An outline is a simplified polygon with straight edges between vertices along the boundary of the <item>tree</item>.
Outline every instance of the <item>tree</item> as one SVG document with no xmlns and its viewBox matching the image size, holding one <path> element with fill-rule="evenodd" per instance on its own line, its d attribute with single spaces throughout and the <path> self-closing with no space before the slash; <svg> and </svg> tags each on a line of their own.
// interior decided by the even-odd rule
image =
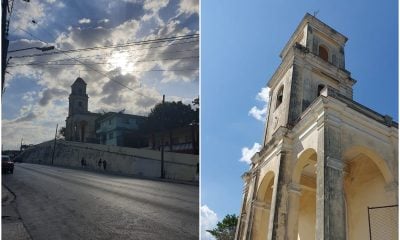
<svg viewBox="0 0 400 240">
<path fill-rule="evenodd" d="M 183 104 L 180 100 L 177 102 L 171 102 L 159 103 L 153 108 L 148 116 L 146 127 L 150 132 L 154 132 L 172 129 L 180 127 L 188 126 L 189 124 L 194 122 L 198 123 L 199 117 L 198 111 L 193 110 L 190 105 Z"/>
<path fill-rule="evenodd" d="M 59 130 L 57 135 L 59 135 L 56 137 L 60 138 L 64 138 L 65 140 L 66 127 L 61 127 Z"/>
<path fill-rule="evenodd" d="M 238 219 L 238 218 L 235 214 L 229 215 L 228 213 L 223 220 L 217 223 L 217 227 L 211 230 L 207 230 L 207 232 L 208 232 L 214 236 L 217 240 L 233 240 L 235 236 L 236 227 Z"/>
</svg>

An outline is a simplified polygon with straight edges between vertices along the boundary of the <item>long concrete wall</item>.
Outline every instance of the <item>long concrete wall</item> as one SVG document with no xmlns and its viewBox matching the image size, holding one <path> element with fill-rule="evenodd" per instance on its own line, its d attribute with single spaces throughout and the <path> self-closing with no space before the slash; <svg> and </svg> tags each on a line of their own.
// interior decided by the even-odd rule
<svg viewBox="0 0 400 240">
<path fill-rule="evenodd" d="M 155 178 L 160 177 L 161 171 L 161 155 L 160 151 L 111 146 L 97 144 L 74 142 L 58 140 L 55 148 L 53 164 L 57 166 L 80 167 L 82 158 L 85 159 L 87 169 L 134 175 Z M 199 160 L 197 155 L 183 154 L 178 153 L 164 152 L 164 161 L 165 177 L 169 179 L 198 182 L 198 166 Z M 52 164 L 54 141 L 49 141 L 34 146 L 24 151 L 21 156 L 23 162 L 43 164 Z M 106 170 L 98 166 L 98 160 L 107 161 Z"/>
</svg>

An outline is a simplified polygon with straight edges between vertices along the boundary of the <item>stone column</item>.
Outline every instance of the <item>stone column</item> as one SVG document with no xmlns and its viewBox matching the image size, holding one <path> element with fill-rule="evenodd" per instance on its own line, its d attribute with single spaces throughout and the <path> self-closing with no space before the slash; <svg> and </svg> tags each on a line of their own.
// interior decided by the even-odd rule
<svg viewBox="0 0 400 240">
<path fill-rule="evenodd" d="M 279 170 L 274 180 L 274 188 L 271 205 L 270 223 L 268 234 L 268 240 L 281 240 L 285 239 L 286 229 L 285 229 L 287 218 L 287 200 L 288 196 L 287 191 L 287 175 L 286 173 L 288 165 L 288 161 L 287 152 L 282 149 L 278 154 L 280 155 L 279 160 Z"/>
<path fill-rule="evenodd" d="M 236 226 L 235 240 L 239 240 L 243 238 L 246 222 L 247 217 L 247 213 L 248 209 L 246 209 L 247 203 L 246 205 L 249 191 L 249 186 L 250 174 L 246 172 L 246 173 L 242 175 L 242 179 L 244 180 L 245 184 L 243 191 L 243 195 L 241 211 L 239 217 L 237 227 Z"/>
<path fill-rule="evenodd" d="M 316 239 L 333 240 L 346 240 L 346 217 L 344 195 L 343 171 L 344 165 L 341 155 L 340 137 L 341 137 L 339 124 L 328 125 L 328 120 L 319 130 L 318 149 L 317 178 L 316 196 L 317 200 L 316 219 Z"/>
<path fill-rule="evenodd" d="M 295 183 L 292 183 L 288 185 L 289 203 L 287 228 L 287 232 L 288 240 L 297 240 L 298 230 L 298 223 L 299 213 L 300 203 L 301 191 L 301 187 L 300 185 Z"/>
<path fill-rule="evenodd" d="M 253 186 L 252 196 L 251 200 L 252 199 L 248 213 L 249 213 L 247 224 L 247 230 L 246 239 L 252 239 L 252 229 L 254 217 L 254 204 L 257 194 L 257 190 L 259 175 L 260 171 L 258 170 L 257 170 L 253 172 L 253 181 L 254 185 Z"/>
</svg>

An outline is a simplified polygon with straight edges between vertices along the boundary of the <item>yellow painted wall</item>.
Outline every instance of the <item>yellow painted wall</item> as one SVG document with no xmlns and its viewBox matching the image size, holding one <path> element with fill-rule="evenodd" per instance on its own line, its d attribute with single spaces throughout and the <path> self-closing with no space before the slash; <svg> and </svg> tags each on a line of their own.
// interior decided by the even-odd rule
<svg viewBox="0 0 400 240">
<path fill-rule="evenodd" d="M 347 168 L 348 173 L 345 177 L 345 194 L 347 206 L 347 216 L 348 236 L 348 240 L 369 239 L 368 212 L 367 207 L 373 207 L 397 204 L 392 195 L 385 190 L 385 182 L 383 177 L 374 163 L 368 157 L 360 156 L 350 162 Z M 397 239 L 397 232 L 394 232 L 381 237 L 386 240 Z M 383 223 L 383 227 L 389 227 L 389 232 L 391 227 Z M 397 226 L 393 228 L 397 230 Z M 387 237 L 391 235 L 392 237 Z"/>
</svg>

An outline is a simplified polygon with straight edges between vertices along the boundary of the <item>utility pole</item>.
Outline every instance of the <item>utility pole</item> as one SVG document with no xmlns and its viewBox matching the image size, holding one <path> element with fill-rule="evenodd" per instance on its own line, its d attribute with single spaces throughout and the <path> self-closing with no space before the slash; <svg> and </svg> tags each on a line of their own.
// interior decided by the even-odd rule
<svg viewBox="0 0 400 240">
<path fill-rule="evenodd" d="M 162 127 L 161 134 L 162 134 L 161 141 L 162 142 L 161 147 L 161 178 L 165 178 L 164 167 L 164 131 L 164 109 L 165 95 L 163 95 L 162 105 L 162 109 L 161 126 Z"/>
<path fill-rule="evenodd" d="M 20 152 L 22 152 L 22 148 L 23 138 L 21 138 L 20 148 Z"/>
<path fill-rule="evenodd" d="M 11 3 L 11 7 L 9 7 L 9 1 L 7 0 L 2 0 L 2 10 L 1 29 L 2 29 L 1 33 L 2 37 L 1 46 L 1 92 L 2 95 L 4 92 L 5 75 L 8 62 L 10 59 L 10 57 L 7 61 L 7 56 L 9 44 L 8 35 L 9 28 L 11 15 L 13 10 L 14 0 Z M 22 0 L 25 2 L 30 2 L 30 0 Z M 8 15 L 9 12 L 9 17 Z"/>
<path fill-rule="evenodd" d="M 1 22 L 2 32 L 2 39 L 1 48 L 2 52 L 1 67 L 1 80 L 2 94 L 3 92 L 4 85 L 5 79 L 5 72 L 6 68 L 7 54 L 9 42 L 8 37 L 7 20 L 8 5 L 8 0 L 2 0 L 2 18 Z"/>
<path fill-rule="evenodd" d="M 56 139 L 58 127 L 58 123 L 57 122 L 56 128 L 54 142 L 53 152 L 52 157 L 52 162 L 51 162 L 53 166 L 54 162 L 54 160 L 56 145 Z"/>
</svg>

